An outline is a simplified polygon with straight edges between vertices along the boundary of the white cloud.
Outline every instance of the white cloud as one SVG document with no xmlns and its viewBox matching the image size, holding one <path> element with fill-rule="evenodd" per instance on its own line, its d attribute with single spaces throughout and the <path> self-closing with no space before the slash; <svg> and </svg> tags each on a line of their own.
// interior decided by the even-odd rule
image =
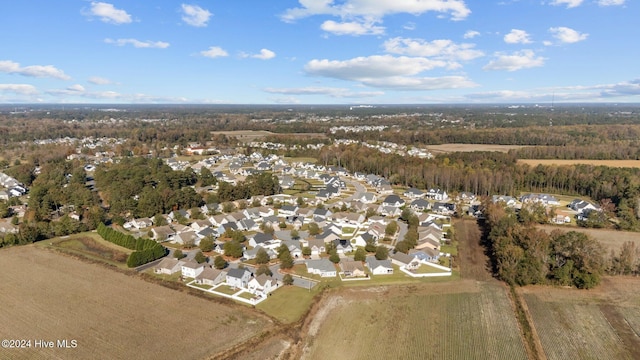
<svg viewBox="0 0 640 360">
<path fill-rule="evenodd" d="M 91 83 L 97 85 L 109 85 L 114 83 L 110 80 L 105 78 L 94 76 L 95 77 L 91 77 L 87 80 Z"/>
<path fill-rule="evenodd" d="M 189 25 L 196 27 L 206 27 L 209 20 L 212 15 L 209 11 L 198 6 L 194 5 L 183 4 L 181 5 L 183 14 L 182 20 Z"/>
<path fill-rule="evenodd" d="M 131 23 L 132 19 L 130 15 L 124 10 L 116 9 L 113 5 L 109 3 L 99 2 L 91 2 L 91 8 L 88 14 L 90 16 L 95 16 L 100 18 L 100 20 L 106 23 L 119 24 Z"/>
<path fill-rule="evenodd" d="M 392 77 L 372 79 L 363 79 L 363 84 L 374 87 L 397 90 L 434 90 L 449 89 L 470 88 L 478 86 L 477 84 L 463 76 L 426 77 L 413 77 L 395 76 L 397 77 Z"/>
<path fill-rule="evenodd" d="M 480 32 L 473 30 L 468 30 L 463 36 L 463 38 L 467 39 L 471 39 L 480 35 Z"/>
<path fill-rule="evenodd" d="M 337 16 L 343 18 L 353 18 L 360 17 L 374 19 L 380 19 L 387 15 L 406 13 L 415 15 L 419 15 L 426 12 L 433 12 L 446 13 L 450 14 L 453 20 L 464 20 L 471 12 L 462 0 L 351 0 L 342 1 L 338 4 L 334 4 L 334 0 L 299 0 L 301 7 L 289 9 L 281 16 L 282 20 L 290 22 L 306 17 L 317 15 L 328 15 Z"/>
<path fill-rule="evenodd" d="M 82 85 L 77 84 L 69 86 L 65 89 L 57 89 L 45 91 L 49 94 L 59 96 L 63 95 L 72 96 L 78 96 L 78 95 L 82 96 L 86 95 L 87 91 L 86 90 Z"/>
<path fill-rule="evenodd" d="M 384 92 L 379 91 L 361 92 L 354 92 L 348 89 L 343 88 L 325 87 L 304 87 L 300 88 L 265 88 L 264 91 L 270 93 L 286 95 L 327 95 L 334 98 L 364 98 L 384 95 Z"/>
<path fill-rule="evenodd" d="M 0 92 L 5 93 L 5 92 L 18 94 L 21 95 L 33 95 L 39 93 L 33 85 L 25 84 L 0 84 Z"/>
<path fill-rule="evenodd" d="M 618 6 L 623 5 L 625 4 L 625 0 L 599 0 L 598 3 L 598 5 L 603 6 Z"/>
<path fill-rule="evenodd" d="M 4 61 L 0 61 L 0 72 L 12 74 L 17 74 L 25 76 L 33 77 L 46 78 L 54 78 L 64 80 L 68 80 L 71 78 L 62 71 L 63 70 L 58 69 L 51 65 L 36 65 L 21 67 L 19 63 L 8 60 Z"/>
<path fill-rule="evenodd" d="M 465 61 L 484 56 L 484 52 L 474 49 L 475 45 L 466 43 L 461 44 L 457 44 L 450 40 L 441 39 L 439 40 L 427 41 L 420 39 L 405 38 L 395 37 L 384 42 L 383 46 L 386 52 L 401 55 L 424 57 L 431 57 L 442 60 L 451 61 L 461 60 Z M 455 63 L 449 63 L 448 67 L 457 67 Z"/>
<path fill-rule="evenodd" d="M 434 60 L 422 57 L 396 57 L 389 55 L 360 57 L 343 61 L 331 60 L 312 60 L 306 64 L 305 70 L 308 74 L 313 75 L 359 82 L 366 86 L 399 90 L 426 90 L 459 88 L 477 86 L 472 81 L 460 76 L 452 76 L 436 78 L 426 77 L 413 77 L 419 73 L 439 67 L 448 67 L 448 62 L 440 60 Z"/>
<path fill-rule="evenodd" d="M 276 53 L 268 49 L 262 48 L 264 49 L 261 49 L 259 54 L 251 55 L 252 59 L 253 58 L 264 60 L 268 60 L 273 58 L 276 57 Z"/>
<path fill-rule="evenodd" d="M 354 21 L 348 22 L 336 22 L 332 20 L 327 20 L 321 25 L 321 29 L 327 32 L 331 33 L 335 35 L 351 35 L 355 36 L 366 35 L 379 35 L 384 33 L 385 28 L 380 26 L 375 26 L 375 22 L 358 22 Z"/>
<path fill-rule="evenodd" d="M 511 54 L 499 53 L 495 53 L 496 59 L 491 61 L 483 67 L 483 70 L 497 70 L 514 71 L 529 68 L 544 66 L 545 58 L 536 56 L 532 50 L 522 50 Z"/>
<path fill-rule="evenodd" d="M 570 28 L 564 27 L 554 27 L 549 29 L 553 36 L 562 43 L 573 43 L 581 41 L 586 40 L 589 34 L 584 33 L 580 33 L 577 31 Z"/>
<path fill-rule="evenodd" d="M 407 24 L 403 25 L 403 29 L 411 31 L 416 29 L 416 24 L 413 22 L 408 22 Z"/>
<path fill-rule="evenodd" d="M 406 75 L 414 75 L 426 70 L 430 70 L 439 67 L 446 67 L 447 63 L 443 61 L 414 57 L 396 57 L 389 55 L 376 55 L 367 57 L 359 57 L 343 61 L 323 59 L 319 60 L 315 59 L 308 62 L 305 66 L 305 71 L 310 74 L 341 79 L 356 80 L 366 78 L 384 77 Z"/>
<path fill-rule="evenodd" d="M 269 100 L 275 103 L 280 104 L 297 104 L 301 103 L 300 100 L 294 97 L 279 97 L 277 98 L 270 98 Z"/>
<path fill-rule="evenodd" d="M 569 8 L 572 8 L 580 6 L 582 4 L 583 0 L 553 0 L 550 5 L 561 6 L 566 5 L 568 9 Z"/>
<path fill-rule="evenodd" d="M 169 47 L 170 45 L 169 43 L 160 41 L 142 41 L 135 39 L 116 39 L 116 40 L 108 38 L 104 40 L 105 43 L 112 44 L 119 46 L 131 45 L 137 48 L 157 48 L 164 49 Z"/>
<path fill-rule="evenodd" d="M 202 51 L 199 53 L 203 56 L 211 58 L 224 57 L 228 56 L 228 55 L 227 51 L 226 51 L 220 47 L 211 46 L 208 50 Z"/>
<path fill-rule="evenodd" d="M 513 44 L 526 44 L 531 43 L 530 36 L 526 31 L 517 29 L 512 29 L 510 33 L 509 33 L 504 36 L 504 40 L 506 43 Z"/>
</svg>

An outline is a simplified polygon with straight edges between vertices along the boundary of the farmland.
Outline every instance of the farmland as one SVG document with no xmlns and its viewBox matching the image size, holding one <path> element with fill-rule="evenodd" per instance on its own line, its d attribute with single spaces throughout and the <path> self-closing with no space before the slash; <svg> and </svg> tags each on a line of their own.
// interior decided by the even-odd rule
<svg viewBox="0 0 640 360">
<path fill-rule="evenodd" d="M 43 358 L 117 358 L 156 359 L 160 353 L 163 358 L 203 358 L 213 355 L 250 339 L 269 327 L 270 320 L 244 307 L 206 299 L 144 281 L 137 277 L 78 260 L 53 251 L 37 248 L 32 245 L 5 249 L 0 253 L 0 281 L 3 285 L 0 301 L 3 305 L 0 311 L 0 339 L 42 339 L 46 340 L 69 339 L 77 340 L 77 347 L 73 349 L 1 349 L 0 358 L 22 359 Z"/>
<path fill-rule="evenodd" d="M 505 288 L 499 284 L 484 284 L 469 280 L 456 282 L 413 285 L 390 287 L 358 288 L 346 289 L 326 299 L 310 325 L 304 351 L 306 359 L 346 358 L 363 359 L 394 357 L 406 359 L 447 358 L 526 359 L 527 355 Z"/>
<path fill-rule="evenodd" d="M 576 227 L 568 227 L 548 225 L 539 226 L 547 232 L 550 232 L 554 230 L 575 231 L 584 233 L 600 242 L 605 250 L 605 254 L 609 254 L 612 249 L 617 253 L 620 249 L 623 243 L 627 241 L 631 241 L 635 243 L 636 247 L 640 247 L 640 233 L 605 229 L 595 229 Z"/>
<path fill-rule="evenodd" d="M 581 164 L 597 166 L 603 166 L 625 168 L 640 168 L 640 160 L 597 160 L 579 159 L 575 160 L 555 159 L 519 159 L 518 162 L 520 164 L 527 164 L 531 166 L 544 165 L 574 165 Z"/>
<path fill-rule="evenodd" d="M 548 359 L 600 359 L 604 358 L 627 359 L 636 359 L 640 357 L 640 341 L 637 336 L 640 316 L 640 295 L 638 291 L 640 280 L 633 278 L 624 278 L 606 278 L 600 288 L 587 292 L 574 289 L 555 288 L 534 286 L 521 289 L 545 354 Z"/>
</svg>

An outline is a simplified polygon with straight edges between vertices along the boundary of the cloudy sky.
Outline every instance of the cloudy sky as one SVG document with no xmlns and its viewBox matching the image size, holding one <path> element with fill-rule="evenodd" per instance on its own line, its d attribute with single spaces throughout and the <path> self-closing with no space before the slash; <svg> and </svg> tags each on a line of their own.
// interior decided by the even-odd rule
<svg viewBox="0 0 640 360">
<path fill-rule="evenodd" d="M 297 104 L 510 103 L 591 102 L 640 102 L 640 27 L 638 23 L 640 8 L 636 0 L 213 0 L 186 2 L 167 0 L 138 1 L 116 0 L 103 2 L 79 0 L 6 0 L 0 9 L 0 103 L 172 103 Z"/>
</svg>

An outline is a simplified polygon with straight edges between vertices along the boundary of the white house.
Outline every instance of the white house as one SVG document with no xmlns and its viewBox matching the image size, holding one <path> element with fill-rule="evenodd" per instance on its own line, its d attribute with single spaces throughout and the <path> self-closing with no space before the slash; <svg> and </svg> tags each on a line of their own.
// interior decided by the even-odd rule
<svg viewBox="0 0 640 360">
<path fill-rule="evenodd" d="M 181 267 L 182 277 L 194 278 L 198 275 L 203 271 L 205 266 L 204 264 L 200 264 L 192 260 L 191 260 L 184 262 Z"/>
<path fill-rule="evenodd" d="M 448 195 L 447 195 L 446 191 L 439 189 L 429 189 L 426 195 L 428 198 L 433 199 L 439 201 L 444 201 L 448 199 Z"/>
<path fill-rule="evenodd" d="M 311 260 L 307 260 L 306 263 L 308 273 L 320 275 L 322 277 L 333 277 L 337 276 L 337 272 L 335 267 L 333 263 L 324 257 L 323 259 Z"/>
<path fill-rule="evenodd" d="M 393 274 L 393 268 L 392 264 L 390 260 L 378 260 L 373 256 L 368 256 L 366 259 L 366 265 L 369 269 L 373 275 L 384 275 Z"/>
<path fill-rule="evenodd" d="M 252 293 L 256 295 L 266 296 L 277 288 L 278 285 L 276 280 L 264 274 L 259 275 L 250 279 L 247 285 L 248 290 Z"/>
<path fill-rule="evenodd" d="M 156 274 L 165 274 L 170 275 L 181 271 L 182 266 L 184 262 L 174 258 L 165 257 L 156 265 L 154 270 Z"/>
<path fill-rule="evenodd" d="M 213 268 L 206 266 L 202 272 L 195 277 L 195 283 L 200 284 L 214 286 L 221 283 L 225 281 L 226 277 L 226 272 L 221 270 L 215 269 L 211 269 Z"/>
<path fill-rule="evenodd" d="M 246 289 L 250 280 L 254 276 L 249 270 L 245 269 L 237 268 L 229 269 L 226 276 L 226 282 L 229 286 L 237 288 L 241 288 Z"/>
</svg>

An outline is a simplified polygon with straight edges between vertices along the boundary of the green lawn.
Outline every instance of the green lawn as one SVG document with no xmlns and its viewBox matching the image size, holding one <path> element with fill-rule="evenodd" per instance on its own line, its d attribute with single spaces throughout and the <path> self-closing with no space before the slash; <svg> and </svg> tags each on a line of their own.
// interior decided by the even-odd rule
<svg viewBox="0 0 640 360">
<path fill-rule="evenodd" d="M 244 292 L 238 295 L 241 299 L 242 298 L 249 300 L 253 299 L 256 296 L 248 292 Z"/>
<path fill-rule="evenodd" d="M 456 245 L 441 245 L 440 250 L 441 252 L 448 253 L 454 256 L 457 256 L 458 254 L 458 250 Z"/>
<path fill-rule="evenodd" d="M 235 289 L 227 285 L 223 285 L 216 288 L 215 291 L 218 292 L 229 295 L 232 295 L 239 291 L 238 289 Z"/>
<path fill-rule="evenodd" d="M 417 274 L 422 274 L 441 273 L 446 273 L 448 272 L 431 266 L 422 264 L 415 272 Z"/>
<path fill-rule="evenodd" d="M 206 290 L 208 290 L 212 288 L 212 286 L 203 284 L 199 284 L 194 283 L 190 284 L 190 285 Z"/>
<path fill-rule="evenodd" d="M 268 299 L 258 304 L 256 307 L 271 316 L 286 324 L 298 321 L 307 311 L 313 302 L 313 298 L 318 291 L 318 286 L 314 287 L 311 291 L 295 286 L 283 286 L 269 295 Z"/>
</svg>

